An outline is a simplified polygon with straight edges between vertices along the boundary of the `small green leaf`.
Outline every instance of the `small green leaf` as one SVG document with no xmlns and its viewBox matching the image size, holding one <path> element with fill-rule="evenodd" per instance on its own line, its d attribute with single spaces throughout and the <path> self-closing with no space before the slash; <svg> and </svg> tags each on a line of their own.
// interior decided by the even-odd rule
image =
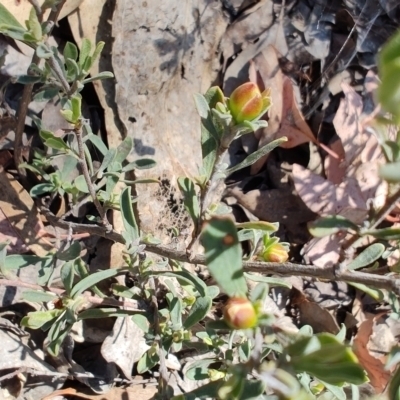
<svg viewBox="0 0 400 400">
<path fill-rule="evenodd" d="M 142 374 L 156 366 L 159 361 L 159 356 L 156 354 L 149 355 L 149 351 L 145 352 L 138 362 L 136 369 L 137 369 L 138 374 Z"/>
<path fill-rule="evenodd" d="M 45 141 L 45 145 L 51 148 L 58 150 L 63 150 L 65 151 L 70 150 L 68 145 L 60 138 L 56 137 L 52 137 L 54 138 L 50 138 Z"/>
<path fill-rule="evenodd" d="M 57 258 L 61 260 L 68 261 L 74 260 L 80 256 L 81 249 L 81 245 L 78 241 L 74 241 L 70 246 L 69 248 L 63 251 L 57 253 Z"/>
<path fill-rule="evenodd" d="M 53 52 L 43 43 L 40 43 L 36 48 L 36 54 L 39 58 L 48 59 L 53 56 Z"/>
<path fill-rule="evenodd" d="M 63 55 L 65 60 L 69 59 L 67 58 L 74 60 L 72 61 L 76 61 L 78 57 L 78 50 L 75 44 L 72 43 L 68 41 L 64 47 Z"/>
<path fill-rule="evenodd" d="M 84 142 L 89 141 L 100 151 L 103 156 L 107 154 L 109 150 L 108 150 L 106 146 L 100 137 L 92 133 L 90 133 L 83 138 Z M 106 168 L 105 166 L 104 170 Z"/>
<path fill-rule="evenodd" d="M 81 117 L 81 103 L 82 99 L 80 95 L 75 95 L 71 97 L 71 103 L 72 119 L 73 123 L 76 123 Z"/>
<path fill-rule="evenodd" d="M 129 243 L 130 244 L 139 238 L 139 232 L 138 227 L 135 216 L 133 210 L 131 198 L 131 187 L 126 187 L 122 192 L 120 198 L 120 208 L 127 239 L 128 239 Z"/>
<path fill-rule="evenodd" d="M 89 78 L 83 80 L 82 83 L 82 84 L 86 84 L 93 81 L 107 79 L 114 78 L 114 74 L 111 72 L 107 71 L 103 71 Z"/>
<path fill-rule="evenodd" d="M 43 291 L 27 290 L 22 293 L 22 298 L 26 300 L 31 302 L 35 302 L 39 303 L 46 302 L 54 301 L 57 297 L 54 293 L 45 292 Z"/>
<path fill-rule="evenodd" d="M 346 268 L 349 270 L 353 270 L 357 269 L 362 268 L 371 264 L 377 260 L 381 257 L 385 250 L 385 246 L 381 243 L 374 243 L 361 252 L 353 261 L 348 264 Z"/>
<path fill-rule="evenodd" d="M 80 192 L 85 193 L 89 193 L 89 190 L 85 179 L 83 175 L 79 175 L 74 181 L 74 183 L 76 187 Z"/>
<path fill-rule="evenodd" d="M 73 286 L 74 278 L 75 274 L 74 265 L 74 263 L 70 261 L 68 262 L 67 262 L 62 266 L 60 274 L 60 278 L 68 295 L 71 293 L 71 290 Z"/>
<path fill-rule="evenodd" d="M 29 19 L 26 23 L 29 30 L 29 31 L 36 40 L 39 41 L 42 39 L 42 28 L 37 16 L 36 12 L 34 7 L 32 7 L 29 15 Z"/>
<path fill-rule="evenodd" d="M 235 224 L 236 228 L 241 229 L 255 229 L 272 233 L 277 231 L 279 228 L 279 223 L 272 223 L 264 221 L 247 221 L 249 222 L 237 223 Z"/>
<path fill-rule="evenodd" d="M 130 163 L 129 164 L 122 168 L 122 172 L 126 172 L 135 169 L 141 170 L 153 168 L 156 166 L 156 162 L 152 159 L 144 158 L 143 159 L 139 159 Z"/>
<path fill-rule="evenodd" d="M 15 40 L 17 40 L 25 42 L 29 44 L 30 43 L 36 43 L 36 41 L 28 32 L 25 28 L 22 28 L 11 26 L 7 24 L 0 24 L 0 33 L 1 33 Z"/>
<path fill-rule="evenodd" d="M 399 182 L 400 180 L 400 161 L 390 163 L 380 166 L 379 173 L 380 176 L 385 180 L 392 183 Z M 400 98 L 400 87 L 399 89 L 399 100 Z M 399 74 L 400 72 L 400 67 L 399 69 Z"/>
<path fill-rule="evenodd" d="M 205 318 L 207 314 L 211 308 L 212 302 L 212 298 L 208 296 L 203 297 L 198 297 L 195 302 L 192 306 L 188 315 L 186 319 L 183 324 L 184 329 L 188 330 L 197 323 Z"/>
<path fill-rule="evenodd" d="M 225 293 L 231 297 L 245 297 L 247 293 L 247 286 L 242 267 L 242 252 L 239 242 L 236 228 L 232 220 L 223 218 L 213 218 L 206 224 L 201 237 L 202 243 L 205 249 L 205 256 L 208 269 L 215 280 Z"/>
<path fill-rule="evenodd" d="M 212 286 L 207 286 L 207 292 L 208 296 L 212 299 L 216 298 L 220 293 L 220 291 L 219 287 L 215 285 L 210 285 Z"/>
<path fill-rule="evenodd" d="M 337 233 L 341 230 L 353 230 L 358 231 L 358 227 L 354 223 L 343 217 L 339 215 L 334 216 L 329 216 L 320 218 L 308 224 L 309 232 L 315 237 L 322 237 Z"/>
<path fill-rule="evenodd" d="M 204 380 L 209 378 L 209 376 L 208 372 L 210 368 L 210 365 L 218 362 L 219 361 L 215 358 L 211 358 L 209 359 L 205 359 L 197 360 L 190 364 L 187 368 L 185 375 L 185 377 L 191 380 Z"/>
<path fill-rule="evenodd" d="M 29 312 L 21 321 L 21 325 L 33 329 L 38 329 L 42 327 L 46 323 L 58 317 L 63 311 L 59 309 L 53 309 L 55 310 L 43 311 L 39 311 Z"/>
<path fill-rule="evenodd" d="M 21 75 L 17 77 L 17 82 L 23 84 L 34 84 L 40 82 L 41 78 L 40 76 L 26 75 Z"/>
<path fill-rule="evenodd" d="M 247 157 L 242 162 L 231 168 L 230 167 L 226 172 L 228 176 L 234 172 L 252 165 L 262 157 L 271 152 L 275 148 L 279 146 L 283 143 L 287 141 L 287 137 L 282 137 L 272 141 L 251 154 Z"/>
<path fill-rule="evenodd" d="M 69 58 L 68 57 L 65 61 L 67 75 L 67 79 L 68 81 L 72 81 L 77 80 L 80 74 L 79 66 L 78 66 L 77 62 Z"/>
<path fill-rule="evenodd" d="M 184 197 L 184 203 L 185 207 L 193 221 L 196 228 L 198 226 L 200 215 L 200 208 L 198 199 L 194 184 L 192 180 L 188 178 L 180 177 L 177 181 L 180 189 Z"/>
<path fill-rule="evenodd" d="M 116 150 L 116 156 L 115 154 L 114 162 L 122 164 L 126 159 L 132 150 L 133 148 L 133 139 L 129 136 L 127 136 L 119 145 Z"/>
<path fill-rule="evenodd" d="M 132 320 L 143 332 L 148 333 L 149 331 L 150 325 L 149 320 L 145 315 L 141 314 L 136 314 L 132 316 Z"/>
<path fill-rule="evenodd" d="M 399 240 L 400 238 L 400 229 L 398 228 L 385 228 L 381 229 L 378 229 L 362 231 L 362 235 L 370 235 L 375 237 L 379 239 L 392 240 Z"/>
<path fill-rule="evenodd" d="M 47 193 L 51 193 L 55 191 L 56 190 L 55 186 L 51 183 L 44 183 L 36 185 L 30 190 L 30 195 L 33 197 L 37 197 Z"/>
<path fill-rule="evenodd" d="M 357 359 L 352 350 L 348 347 L 344 345 L 333 335 L 326 333 L 322 333 L 309 337 L 303 337 L 287 347 L 286 350 L 290 358 L 290 365 L 294 368 L 297 373 L 306 372 L 317 378 L 334 385 L 339 385 L 345 382 L 357 384 L 362 384 L 368 380 L 363 369 L 358 363 Z"/>
<path fill-rule="evenodd" d="M 72 110 L 60 110 L 60 112 L 63 117 L 68 123 L 73 124 L 75 123 Z"/>
<path fill-rule="evenodd" d="M 172 325 L 172 329 L 176 330 L 181 328 L 182 326 L 182 302 L 180 298 L 178 297 L 174 297 L 171 293 L 167 293 L 167 300 L 169 300 L 170 306 L 169 305 L 170 312 L 170 316 Z"/>
<path fill-rule="evenodd" d="M 346 282 L 350 285 L 362 291 L 367 294 L 374 299 L 378 301 L 382 301 L 384 298 L 384 294 L 381 290 L 370 287 L 360 283 L 348 282 Z"/>
<path fill-rule="evenodd" d="M 46 102 L 53 99 L 54 97 L 58 95 L 59 91 L 60 91 L 59 88 L 47 88 L 45 89 L 40 91 L 34 95 L 33 100 L 39 102 Z"/>
<path fill-rule="evenodd" d="M 210 110 L 210 108 L 205 97 L 202 95 L 197 93 L 195 94 L 194 95 L 195 105 L 198 113 L 200 117 L 205 119 L 208 117 Z"/>
<path fill-rule="evenodd" d="M 109 269 L 100 271 L 93 273 L 80 281 L 72 288 L 71 293 L 71 297 L 75 298 L 75 297 L 79 295 L 84 291 L 90 288 L 98 283 L 103 280 L 111 278 L 127 272 L 129 270 L 126 268 L 115 268 L 113 269 Z"/>
<path fill-rule="evenodd" d="M 84 67 L 84 65 L 86 61 L 86 59 L 90 54 L 92 45 L 89 39 L 84 38 L 82 41 L 79 57 L 79 64 L 82 70 Z"/>
<path fill-rule="evenodd" d="M 101 42 L 98 42 L 94 51 L 91 58 L 92 58 L 92 63 L 99 57 L 105 45 L 105 42 L 103 41 L 99 41 Z"/>
</svg>

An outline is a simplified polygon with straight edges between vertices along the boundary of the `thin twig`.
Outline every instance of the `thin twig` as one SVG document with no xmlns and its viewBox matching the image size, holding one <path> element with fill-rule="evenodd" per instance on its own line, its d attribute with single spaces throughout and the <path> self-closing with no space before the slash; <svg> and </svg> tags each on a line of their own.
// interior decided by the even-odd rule
<svg viewBox="0 0 400 400">
<path fill-rule="evenodd" d="M 63 72 L 60 67 L 60 66 L 53 54 L 52 57 L 51 55 L 47 60 L 48 65 L 49 65 L 59 82 L 60 82 L 67 97 L 70 98 L 72 90 L 68 82 L 65 77 Z"/>
<path fill-rule="evenodd" d="M 79 162 L 90 194 L 98 212 L 101 218 L 103 224 L 107 231 L 112 231 L 112 226 L 108 220 L 104 209 L 100 203 L 97 197 L 95 188 L 90 176 L 86 161 L 82 136 L 82 126 L 80 123 L 74 130 L 76 135 L 78 147 L 79 157 Z"/>
</svg>

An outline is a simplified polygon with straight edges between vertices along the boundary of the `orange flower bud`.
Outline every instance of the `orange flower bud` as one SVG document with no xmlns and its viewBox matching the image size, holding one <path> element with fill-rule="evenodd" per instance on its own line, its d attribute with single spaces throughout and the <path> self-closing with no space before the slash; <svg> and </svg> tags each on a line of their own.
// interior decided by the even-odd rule
<svg viewBox="0 0 400 400">
<path fill-rule="evenodd" d="M 270 104 L 269 89 L 261 93 L 257 85 L 251 82 L 248 82 L 243 84 L 234 90 L 229 99 L 229 108 L 232 116 L 236 123 L 241 123 L 246 120 L 251 121 L 261 116 L 267 109 Z"/>
<path fill-rule="evenodd" d="M 282 244 L 278 243 L 275 243 L 271 245 L 264 251 L 263 255 L 263 259 L 268 262 L 278 262 L 282 263 L 287 261 L 289 257 L 289 255 L 287 250 Z"/>
<path fill-rule="evenodd" d="M 236 329 L 245 329 L 252 328 L 256 326 L 258 321 L 257 313 L 252 303 L 248 299 L 244 298 L 230 298 L 225 306 L 224 311 L 224 317 L 226 322 L 231 328 Z"/>
</svg>

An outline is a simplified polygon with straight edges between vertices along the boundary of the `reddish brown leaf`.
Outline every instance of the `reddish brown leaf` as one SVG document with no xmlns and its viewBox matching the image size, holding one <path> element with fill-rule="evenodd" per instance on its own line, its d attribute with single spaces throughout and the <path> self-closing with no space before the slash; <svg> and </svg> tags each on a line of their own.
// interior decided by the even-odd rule
<svg viewBox="0 0 400 400">
<path fill-rule="evenodd" d="M 354 340 L 354 351 L 358 358 L 360 363 L 367 372 L 371 384 L 375 389 L 377 393 L 382 393 L 386 387 L 391 376 L 389 371 L 385 370 L 385 366 L 383 361 L 376 358 L 371 355 L 368 349 L 368 344 L 373 330 L 374 318 L 370 318 L 361 323 L 357 334 Z"/>
</svg>

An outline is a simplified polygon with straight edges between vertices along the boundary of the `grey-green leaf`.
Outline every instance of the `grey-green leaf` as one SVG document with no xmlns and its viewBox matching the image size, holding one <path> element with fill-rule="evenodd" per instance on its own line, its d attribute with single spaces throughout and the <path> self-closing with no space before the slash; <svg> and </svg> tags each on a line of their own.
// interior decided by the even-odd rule
<svg viewBox="0 0 400 400">
<path fill-rule="evenodd" d="M 200 208 L 198 199 L 194 184 L 192 180 L 186 177 L 179 177 L 178 180 L 178 185 L 184 197 L 184 203 L 185 207 L 193 221 L 196 228 L 198 226 L 200 215 Z"/>
<path fill-rule="evenodd" d="M 226 171 L 228 175 L 236 171 L 247 167 L 252 165 L 253 164 L 262 157 L 270 152 L 275 148 L 279 146 L 283 143 L 287 141 L 287 137 L 282 137 L 280 138 L 275 140 L 267 144 L 251 154 L 247 157 L 242 162 L 231 168 Z"/>
<path fill-rule="evenodd" d="M 127 272 L 129 270 L 126 268 L 115 268 L 113 269 L 109 269 L 100 271 L 93 273 L 80 281 L 72 288 L 71 293 L 71 297 L 75 297 L 98 283 L 103 280 L 108 279 Z"/>
<path fill-rule="evenodd" d="M 192 307 L 186 319 L 183 324 L 184 329 L 189 329 L 197 323 L 205 318 L 210 309 L 212 304 L 212 299 L 208 295 L 204 297 L 198 297 Z"/>
<path fill-rule="evenodd" d="M 232 220 L 225 218 L 213 218 L 206 224 L 201 237 L 202 243 L 205 249 L 206 264 L 211 274 L 218 284 L 227 295 L 231 297 L 245 297 L 247 293 L 247 286 L 242 267 L 242 252 L 239 242 L 236 228 Z"/>
<path fill-rule="evenodd" d="M 374 243 L 361 252 L 354 260 L 347 265 L 347 269 L 352 270 L 362 268 L 371 264 L 377 260 L 381 257 L 385 250 L 385 246 L 381 243 Z"/>
<path fill-rule="evenodd" d="M 322 237 L 330 235 L 338 232 L 341 230 L 349 230 L 349 229 L 353 230 L 358 231 L 358 227 L 354 223 L 347 219 L 339 215 L 334 216 L 329 216 L 320 218 L 315 221 L 311 222 L 308 226 L 310 233 L 315 237 Z"/>
<path fill-rule="evenodd" d="M 122 215 L 124 227 L 127 234 L 126 236 L 131 243 L 139 238 L 139 232 L 138 227 L 135 216 L 133 210 L 131 198 L 131 187 L 126 187 L 121 194 L 120 199 L 120 207 Z"/>
</svg>

